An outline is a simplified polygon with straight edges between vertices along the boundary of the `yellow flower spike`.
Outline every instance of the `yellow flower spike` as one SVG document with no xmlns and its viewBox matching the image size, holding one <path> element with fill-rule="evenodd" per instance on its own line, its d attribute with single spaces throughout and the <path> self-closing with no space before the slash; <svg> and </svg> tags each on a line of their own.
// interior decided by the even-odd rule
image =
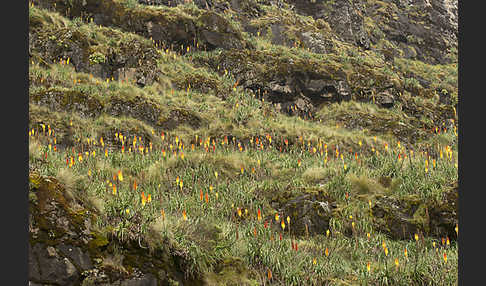
<svg viewBox="0 0 486 286">
<path fill-rule="evenodd" d="M 152 199 L 151 198 L 151 194 L 149 194 L 147 198 L 147 203 L 150 203 Z"/>
<path fill-rule="evenodd" d="M 245 215 L 248 215 L 248 209 L 245 208 Z"/>
<path fill-rule="evenodd" d="M 163 220 L 165 220 L 165 213 L 164 209 L 161 209 L 161 215 Z"/>
<path fill-rule="evenodd" d="M 240 218 L 242 214 L 242 213 L 240 208 L 238 206 L 237 211 L 237 213 Z"/>
<path fill-rule="evenodd" d="M 183 185 L 183 182 L 182 179 L 179 183 L 179 185 L 182 192 Z"/>
<path fill-rule="evenodd" d="M 382 243 L 382 248 L 385 249 L 386 247 L 386 243 L 384 240 Z"/>
<path fill-rule="evenodd" d="M 176 183 L 179 184 L 180 179 L 178 175 L 176 178 Z"/>
<path fill-rule="evenodd" d="M 279 216 L 277 212 L 275 215 L 275 219 L 278 223 L 279 219 Z"/>
<path fill-rule="evenodd" d="M 353 230 L 355 227 L 355 222 L 353 220 L 352 225 Z"/>
<path fill-rule="evenodd" d="M 326 237 L 329 237 L 330 235 L 330 231 L 328 228 L 326 231 Z"/>
<path fill-rule="evenodd" d="M 120 169 L 118 172 L 118 179 L 121 183 L 123 181 L 123 177 L 122 172 Z"/>
<path fill-rule="evenodd" d="M 456 224 L 455 229 L 456 235 L 458 235 L 458 224 Z"/>
<path fill-rule="evenodd" d="M 397 270 L 399 266 L 399 262 L 398 258 L 395 258 L 394 262 L 396 267 Z"/>
<path fill-rule="evenodd" d="M 446 238 L 446 245 L 449 246 L 450 246 L 450 241 L 448 235 Z"/>
<path fill-rule="evenodd" d="M 286 229 L 285 228 L 285 224 L 283 220 L 282 219 L 281 224 L 282 230 Z"/>
<path fill-rule="evenodd" d="M 418 241 L 419 237 L 417 233 L 414 235 L 415 240 Z"/>
<path fill-rule="evenodd" d="M 91 177 L 91 170 L 89 168 L 88 172 L 88 176 Z"/>
<path fill-rule="evenodd" d="M 287 217 L 286 221 L 287 219 L 287 224 L 290 225 L 290 218 L 288 215 Z"/>
<path fill-rule="evenodd" d="M 360 147 L 362 147 L 362 141 L 360 139 L 359 142 L 358 142 Z"/>
<path fill-rule="evenodd" d="M 313 259 L 313 264 L 316 265 L 317 263 L 317 261 L 315 257 Z"/>
<path fill-rule="evenodd" d="M 213 189 L 213 186 L 211 185 L 210 184 L 209 189 L 212 193 Z"/>
<path fill-rule="evenodd" d="M 125 211 L 128 216 L 130 212 L 130 209 L 127 208 Z"/>
<path fill-rule="evenodd" d="M 384 251 L 385 251 L 385 256 L 389 255 L 388 254 L 388 248 L 386 247 Z"/>
<path fill-rule="evenodd" d="M 372 208 L 372 204 L 370 199 L 368 202 L 369 207 Z"/>
<path fill-rule="evenodd" d="M 186 221 L 187 221 L 187 215 L 185 210 L 184 209 L 182 213 L 183 216 L 183 220 Z"/>
<path fill-rule="evenodd" d="M 368 273 L 370 273 L 371 269 L 371 266 L 369 261 L 368 261 L 366 266 L 367 268 Z"/>
<path fill-rule="evenodd" d="M 368 231 L 367 235 L 367 238 L 370 239 L 370 233 Z"/>
</svg>

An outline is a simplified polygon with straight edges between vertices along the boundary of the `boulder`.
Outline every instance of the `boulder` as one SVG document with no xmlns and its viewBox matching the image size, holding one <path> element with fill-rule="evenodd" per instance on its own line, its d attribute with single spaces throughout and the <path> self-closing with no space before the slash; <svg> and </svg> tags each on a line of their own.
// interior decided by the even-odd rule
<svg viewBox="0 0 486 286">
<path fill-rule="evenodd" d="M 413 239 L 415 233 L 419 232 L 432 237 L 441 238 L 448 237 L 452 240 L 457 239 L 457 234 L 454 229 L 458 222 L 457 212 L 458 202 L 458 191 L 457 186 L 452 186 L 448 191 L 444 193 L 444 196 L 440 202 L 424 202 L 415 196 L 410 196 L 399 201 L 386 196 L 379 196 L 376 200 L 376 202 L 372 209 L 373 217 L 373 222 L 377 229 L 387 234 L 394 239 Z"/>
</svg>

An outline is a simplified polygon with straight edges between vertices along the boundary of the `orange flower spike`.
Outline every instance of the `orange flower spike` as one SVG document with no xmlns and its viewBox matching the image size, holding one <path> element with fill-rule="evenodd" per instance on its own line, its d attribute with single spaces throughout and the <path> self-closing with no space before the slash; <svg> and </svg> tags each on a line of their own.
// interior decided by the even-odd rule
<svg viewBox="0 0 486 286">
<path fill-rule="evenodd" d="M 187 221 L 187 215 L 185 210 L 182 211 L 183 219 L 185 221 Z"/>
<path fill-rule="evenodd" d="M 301 164 L 301 159 L 298 159 L 298 165 L 300 168 Z"/>
<path fill-rule="evenodd" d="M 162 208 L 161 210 L 161 215 L 163 220 L 165 220 L 165 212 Z"/>
<path fill-rule="evenodd" d="M 399 265 L 399 261 L 398 258 L 395 258 L 394 262 L 397 270 L 398 270 Z"/>
<path fill-rule="evenodd" d="M 367 267 L 366 265 L 368 273 L 370 273 L 371 269 L 371 266 L 369 260 L 367 263 Z"/>
<path fill-rule="evenodd" d="M 313 259 L 313 264 L 316 265 L 317 263 L 317 261 L 315 257 Z"/>
<path fill-rule="evenodd" d="M 200 200 L 203 201 L 203 192 L 201 188 L 200 191 Z"/>
<path fill-rule="evenodd" d="M 253 230 L 254 237 L 257 237 L 257 231 L 255 226 Z"/>
<path fill-rule="evenodd" d="M 117 193 L 117 188 L 115 184 L 112 184 L 112 191 L 113 195 L 116 195 Z"/>
<path fill-rule="evenodd" d="M 325 256 L 328 257 L 329 255 L 329 251 L 328 247 L 326 247 L 325 252 Z"/>
<path fill-rule="evenodd" d="M 141 196 L 141 200 L 142 206 L 145 206 L 146 202 L 146 200 L 147 200 L 143 191 L 142 190 Z"/>
<path fill-rule="evenodd" d="M 205 194 L 205 201 L 208 205 L 209 201 L 209 196 L 207 191 Z"/>
<path fill-rule="evenodd" d="M 281 222 L 282 231 L 283 230 L 285 229 L 285 223 L 283 219 Z"/>
<path fill-rule="evenodd" d="M 444 250 L 443 256 L 444 262 L 447 263 L 447 255 L 445 251 Z"/>
<path fill-rule="evenodd" d="M 147 197 L 147 203 L 150 203 L 152 199 L 151 200 L 151 195 L 150 193 Z"/>
<path fill-rule="evenodd" d="M 136 191 L 138 187 L 137 184 L 136 180 L 134 180 L 133 186 L 133 190 Z"/>
<path fill-rule="evenodd" d="M 408 251 L 406 247 L 404 250 L 404 255 L 407 260 L 408 258 Z"/>
<path fill-rule="evenodd" d="M 262 220 L 261 212 L 260 209 L 258 209 L 257 214 L 257 220 L 260 221 Z"/>
<path fill-rule="evenodd" d="M 272 278 L 272 273 L 270 269 L 268 269 L 267 274 L 268 281 L 269 280 L 273 279 Z"/>
</svg>

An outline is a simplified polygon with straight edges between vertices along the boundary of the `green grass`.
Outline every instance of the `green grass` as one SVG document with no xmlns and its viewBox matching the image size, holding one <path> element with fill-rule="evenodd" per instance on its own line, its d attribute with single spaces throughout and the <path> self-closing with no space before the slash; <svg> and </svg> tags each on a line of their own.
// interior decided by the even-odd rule
<svg viewBox="0 0 486 286">
<path fill-rule="evenodd" d="M 421 283 L 444 284 L 457 280 L 456 244 L 437 252 L 431 246 L 431 239 L 426 238 L 427 251 L 423 247 L 418 255 L 414 241 L 394 241 L 375 231 L 367 210 L 368 202 L 359 196 L 377 192 L 373 187 L 381 176 L 390 176 L 399 182 L 388 188 L 380 187 L 387 195 L 399 198 L 409 195 L 417 195 L 424 201 L 435 195 L 439 196 L 447 184 L 457 180 L 456 160 L 437 159 L 437 166 L 424 173 L 425 157 L 418 153 L 410 160 L 397 161 L 398 147 L 390 146 L 388 151 L 378 146 L 379 155 L 363 156 L 358 163 L 349 152 L 344 151 L 343 161 L 335 158 L 331 149 L 327 165 L 319 152 L 313 154 L 304 146 L 295 145 L 282 153 L 263 136 L 259 139 L 265 146 L 263 151 L 251 144 L 238 152 L 237 142 L 221 145 L 222 138 L 216 138 L 216 152 L 206 152 L 203 145 L 196 144 L 194 152 L 188 143 L 175 155 L 170 152 L 170 144 L 176 147 L 175 136 L 165 137 L 146 154 L 122 152 L 117 148 L 111 150 L 106 158 L 100 143 L 86 147 L 90 155 L 83 154 L 83 161 L 79 163 L 77 154 L 71 154 L 71 150 L 49 152 L 46 143 L 53 139 L 41 134 L 38 127 L 35 136 L 30 139 L 30 162 L 42 176 L 55 176 L 70 189 L 76 188 L 79 197 L 81 189 L 85 198 L 99 199 L 97 208 L 105 210 L 99 218 L 101 227 L 112 227 L 114 233 L 123 240 L 141 238 L 144 243 L 156 245 L 149 230 L 154 228 L 161 237 L 166 237 L 187 255 L 187 275 L 202 275 L 214 271 L 217 263 L 228 257 L 242 257 L 245 266 L 258 272 L 264 277 L 269 268 L 273 273 L 273 282 L 293 285 L 348 282 L 357 283 L 405 285 Z M 320 188 L 338 202 L 340 211 L 333 217 L 330 229 L 332 236 L 326 239 L 324 228 L 321 234 L 308 237 L 289 236 L 287 227 L 280 242 L 278 228 L 266 228 L 256 220 L 257 209 L 261 209 L 264 220 L 270 221 L 275 211 L 266 197 L 259 195 L 258 190 L 267 188 L 275 178 L 281 186 L 288 184 L 295 189 L 313 188 L 316 179 L 326 182 Z M 351 222 L 348 217 L 351 213 L 355 218 L 356 230 L 351 237 L 344 235 Z M 389 246 L 389 255 L 385 258 L 380 248 L 383 239 Z M 141 199 L 142 190 L 146 196 L 151 195 L 152 201 L 142 206 Z M 200 190 L 209 195 L 209 203 L 200 202 Z M 66 157 L 74 156 L 75 163 L 71 168 L 66 166 Z M 120 169 L 124 178 L 122 182 L 112 179 Z M 400 264 L 399 272 L 394 270 L 393 258 L 399 258 Z M 448 265 L 441 262 L 443 250 L 448 253 Z M 409 262 L 405 264 L 403 253 L 405 246 L 409 252 Z M 298 252 L 290 248 L 292 240 L 300 246 Z M 372 266 L 371 274 L 366 273 L 366 264 L 369 260 Z M 115 196 L 107 180 L 118 187 Z M 177 176 L 184 182 L 182 189 L 176 183 Z M 351 193 L 351 199 L 347 204 L 344 193 Z M 182 219 L 182 210 L 187 212 L 188 221 Z M 237 215 L 236 208 L 242 208 L 242 218 Z M 323 252 L 326 247 L 331 251 L 327 258 Z M 127 138 L 126 147 L 130 146 L 133 138 Z M 47 151 L 47 161 L 39 162 L 42 158 Z M 136 191 L 132 190 L 135 179 L 138 186 Z M 418 262 L 413 261 L 415 255 L 421 256 Z M 162 208 L 165 213 L 165 219 L 160 218 Z M 368 231 L 372 234 L 370 240 L 365 236 Z M 299 167 L 297 163 L 299 158 L 303 164 Z M 252 236 L 255 228 L 258 236 Z M 311 263 L 315 257 L 318 264 Z M 166 150 L 165 158 L 161 149 Z M 218 171 L 218 178 L 213 174 Z"/>
</svg>

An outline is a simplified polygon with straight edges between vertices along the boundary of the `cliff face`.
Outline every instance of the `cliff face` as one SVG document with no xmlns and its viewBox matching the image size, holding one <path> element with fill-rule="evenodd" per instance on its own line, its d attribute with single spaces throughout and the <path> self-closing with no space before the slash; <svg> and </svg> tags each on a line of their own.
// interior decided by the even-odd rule
<svg viewBox="0 0 486 286">
<path fill-rule="evenodd" d="M 422 1 L 386 1 L 361 0 L 357 1 L 309 1 L 287 1 L 294 6 L 297 13 L 311 16 L 315 19 L 322 19 L 329 23 L 333 31 L 343 40 L 353 45 L 357 45 L 366 49 L 374 49 L 384 41 L 388 41 L 388 52 L 394 56 L 423 61 L 432 64 L 444 64 L 453 62 L 457 52 L 458 18 L 457 7 L 457 1 L 442 0 Z"/>
<path fill-rule="evenodd" d="M 29 130 L 33 130 L 29 152 L 29 281 L 34 285 L 258 285 L 270 280 L 274 284 L 356 282 L 354 261 L 346 266 L 353 271 L 318 268 L 315 282 L 298 271 L 307 269 L 325 230 L 333 228 L 333 239 L 346 243 L 375 232 L 402 247 L 418 232 L 430 239 L 457 239 L 457 129 L 457 40 L 458 32 L 457 1 L 449 0 L 170 0 L 33 0 L 29 12 Z M 385 281 L 435 285 L 448 284 L 439 278 L 443 264 L 435 263 L 431 269 L 397 271 Z M 281 224 L 266 225 L 277 212 L 292 216 L 292 237 L 287 225 L 293 251 L 276 249 L 252 237 L 261 237 L 276 243 Z M 269 258 L 273 252 L 285 259 L 297 252 L 297 239 L 304 252 L 294 269 L 268 273 L 269 266 L 284 267 L 278 259 Z M 180 217 L 182 204 L 198 202 L 192 212 L 202 215 L 185 225 Z M 156 198 L 152 204 L 141 203 L 135 181 Z M 242 210 L 258 211 L 265 206 L 264 224 Z M 123 184 L 112 174 L 123 168 L 127 178 Z M 365 220 L 357 232 L 351 214 Z M 345 248 L 337 259 L 349 259 L 350 248 Z M 378 284 L 386 278 L 377 274 L 368 282 Z M 173 183 L 185 174 L 184 188 Z M 115 182 L 126 197 L 116 196 Z M 150 159 L 137 159 L 137 152 L 148 155 Z M 398 147 L 387 152 L 392 143 Z"/>
</svg>

